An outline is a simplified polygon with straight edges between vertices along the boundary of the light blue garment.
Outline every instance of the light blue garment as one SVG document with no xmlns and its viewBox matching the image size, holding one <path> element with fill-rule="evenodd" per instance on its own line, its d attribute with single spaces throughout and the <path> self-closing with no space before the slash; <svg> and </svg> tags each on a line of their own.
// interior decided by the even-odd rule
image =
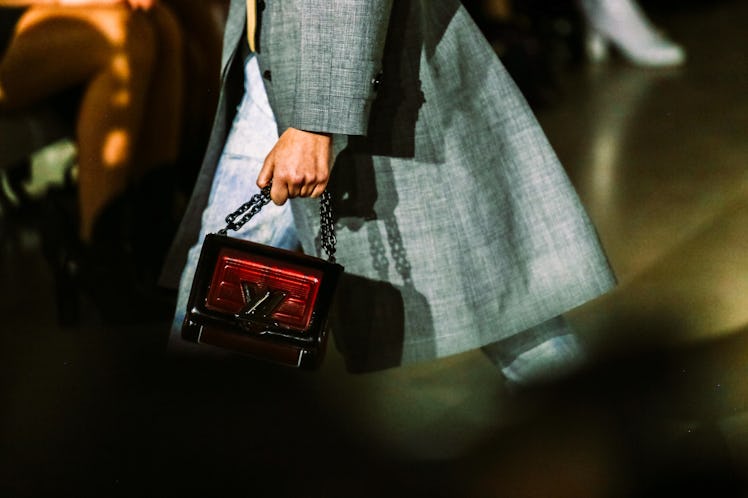
<svg viewBox="0 0 748 498">
<path fill-rule="evenodd" d="M 510 386 L 524 387 L 572 374 L 582 367 L 587 360 L 587 349 L 563 316 L 559 316 L 503 340 L 483 346 L 482 350 L 487 356 L 501 371 Z"/>
<path fill-rule="evenodd" d="M 205 235 L 219 230 L 225 226 L 225 217 L 257 193 L 256 179 L 267 155 L 278 140 L 276 123 L 260 75 L 256 57 L 250 54 L 245 63 L 245 91 L 216 170 L 207 207 L 203 212 L 199 242 L 190 249 L 187 261 L 181 276 L 176 310 L 170 340 L 170 348 L 181 344 L 180 330 L 185 314 L 191 286 Z M 288 203 L 278 206 L 271 202 L 237 232 L 229 232 L 230 236 L 287 249 L 297 249 L 299 244 L 292 214 Z"/>
</svg>

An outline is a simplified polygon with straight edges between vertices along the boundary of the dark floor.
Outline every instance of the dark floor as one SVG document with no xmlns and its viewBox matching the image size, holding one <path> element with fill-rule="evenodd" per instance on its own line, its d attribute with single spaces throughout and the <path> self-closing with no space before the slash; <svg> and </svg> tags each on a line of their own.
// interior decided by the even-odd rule
<svg viewBox="0 0 748 498">
<path fill-rule="evenodd" d="M 370 497 L 378 496 L 521 497 L 575 497 L 714 496 L 743 496 L 748 457 L 748 384 L 744 383 L 748 354 L 748 72 L 744 32 L 748 4 L 737 1 L 688 2 L 657 13 L 657 20 L 688 49 L 689 62 L 682 70 L 643 70 L 614 59 L 601 66 L 568 65 L 561 75 L 553 102 L 538 109 L 538 116 L 594 219 L 621 284 L 614 292 L 571 313 L 569 318 L 597 350 L 590 367 L 578 376 L 526 392 L 508 393 L 495 370 L 479 353 L 468 353 L 436 362 L 363 376 L 347 375 L 333 347 L 320 373 L 301 373 L 240 360 L 180 359 L 162 356 L 167 323 L 103 327 L 90 302 L 84 304 L 80 326 L 58 327 L 52 277 L 40 254 L 35 218 L 0 216 L 0 340 L 0 496 L 217 496 Z"/>
</svg>

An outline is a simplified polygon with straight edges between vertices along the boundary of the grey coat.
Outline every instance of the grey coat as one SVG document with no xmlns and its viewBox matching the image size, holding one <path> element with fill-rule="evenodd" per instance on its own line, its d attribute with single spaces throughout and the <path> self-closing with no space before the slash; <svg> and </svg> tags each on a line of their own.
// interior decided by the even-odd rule
<svg viewBox="0 0 748 498">
<path fill-rule="evenodd" d="M 337 297 L 332 326 L 337 344 L 352 370 L 373 370 L 462 352 L 505 338 L 545 321 L 604 293 L 615 283 L 594 229 L 558 160 L 513 82 L 458 0 L 266 0 L 259 27 L 258 58 L 280 133 L 288 127 L 333 133 L 337 154 L 329 190 L 334 194 L 338 233 L 338 259 L 347 269 Z M 239 48 L 244 40 L 245 0 L 233 0 L 225 36 L 223 89 L 209 150 L 165 273 L 168 283 L 176 284 L 188 247 L 194 243 L 213 174 L 242 87 Z M 317 254 L 318 202 L 311 199 L 295 199 L 291 202 L 304 251 Z"/>
</svg>

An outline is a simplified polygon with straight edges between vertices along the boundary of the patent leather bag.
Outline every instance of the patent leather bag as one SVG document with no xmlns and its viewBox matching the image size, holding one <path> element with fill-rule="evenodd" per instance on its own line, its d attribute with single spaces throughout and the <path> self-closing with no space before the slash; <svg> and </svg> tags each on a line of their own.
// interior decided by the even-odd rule
<svg viewBox="0 0 748 498">
<path fill-rule="evenodd" d="M 328 312 L 343 267 L 335 262 L 335 235 L 328 191 L 322 195 L 320 206 L 321 219 L 320 244 L 327 254 L 327 260 L 295 252 L 255 243 L 227 236 L 228 230 L 238 230 L 270 201 L 270 190 L 268 186 L 226 218 L 227 227 L 205 237 L 192 286 L 181 334 L 185 340 L 219 347 L 282 365 L 312 370 L 320 366 L 326 349 Z"/>
</svg>

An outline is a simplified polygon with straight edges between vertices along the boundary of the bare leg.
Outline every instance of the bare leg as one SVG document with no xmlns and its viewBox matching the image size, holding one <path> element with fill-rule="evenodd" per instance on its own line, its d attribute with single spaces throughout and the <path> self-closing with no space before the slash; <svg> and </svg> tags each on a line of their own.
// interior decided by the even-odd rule
<svg viewBox="0 0 748 498">
<path fill-rule="evenodd" d="M 142 125 L 137 148 L 136 161 L 137 172 L 139 176 L 152 167 L 171 164 L 176 161 L 182 138 L 181 128 L 184 115 L 184 82 L 183 33 L 177 19 L 168 7 L 157 4 L 149 13 L 157 38 L 157 62 L 153 67 L 147 103 L 148 114 Z"/>
<path fill-rule="evenodd" d="M 176 15 L 184 31 L 185 80 L 184 117 L 182 125 L 183 141 L 180 159 L 180 181 L 189 192 L 200 164 L 203 152 L 207 142 L 216 106 L 220 81 L 220 66 L 223 30 L 228 2 L 221 0 L 163 0 Z"/>
<path fill-rule="evenodd" d="M 142 123 L 156 55 L 156 34 L 147 14 L 122 7 L 44 7 L 31 7 L 19 22 L 17 33 L 3 60 L 0 76 L 5 93 L 6 104 L 13 107 L 24 107 L 67 88 L 83 84 L 84 92 L 78 116 L 80 235 L 84 241 L 89 240 L 96 216 L 109 201 L 124 189 L 131 179 L 131 168 Z"/>
</svg>

